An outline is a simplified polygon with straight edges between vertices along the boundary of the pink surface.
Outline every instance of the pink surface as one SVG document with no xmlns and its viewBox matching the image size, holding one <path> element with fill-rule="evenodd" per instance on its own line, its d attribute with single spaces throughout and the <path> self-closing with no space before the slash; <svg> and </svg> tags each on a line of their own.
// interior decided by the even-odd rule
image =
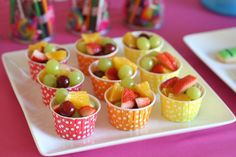
<svg viewBox="0 0 236 157">
<path fill-rule="evenodd" d="M 139 142 L 120 145 L 104 148 L 78 153 L 67 155 L 64 156 L 78 156 L 82 157 L 99 156 L 107 157 L 114 156 L 121 156 L 126 157 L 131 156 L 135 157 L 140 156 L 159 156 L 163 157 L 172 156 L 185 156 L 198 157 L 205 156 L 220 157 L 225 156 L 230 157 L 236 156 L 235 141 L 236 143 L 236 123 L 229 125 L 195 132 L 160 138 L 156 138 Z M 165 2 L 165 12 L 164 23 L 161 29 L 154 31 L 161 35 L 177 49 L 203 77 L 231 109 L 236 114 L 236 94 L 219 79 L 204 63 L 199 60 L 183 42 L 183 36 L 190 33 L 206 31 L 236 26 L 236 18 L 221 16 L 208 11 L 203 8 L 198 0 L 169 0 Z M 11 87 L 1 62 L 0 67 L 1 89 L 0 87 L 1 103 L 1 109 L 0 122 L 1 126 L 0 141 L 0 156 L 23 156 L 25 157 L 40 156 L 40 155 L 35 145 L 22 111 Z M 0 53 L 15 50 L 27 48 L 27 45 L 23 45 L 12 42 L 9 38 L 9 26 L 8 22 L 9 12 L 9 6 L 8 1 L 0 0 Z M 53 42 L 60 44 L 67 43 L 72 43 L 78 38 L 65 30 L 65 2 L 55 3 L 56 15 L 56 31 Z M 121 7 L 124 1 L 113 1 L 109 1 L 112 20 L 112 27 L 108 34 L 109 36 L 114 37 L 120 36 L 130 30 L 122 22 L 122 11 Z M 12 126 L 13 122 L 15 124 L 13 130 Z"/>
</svg>

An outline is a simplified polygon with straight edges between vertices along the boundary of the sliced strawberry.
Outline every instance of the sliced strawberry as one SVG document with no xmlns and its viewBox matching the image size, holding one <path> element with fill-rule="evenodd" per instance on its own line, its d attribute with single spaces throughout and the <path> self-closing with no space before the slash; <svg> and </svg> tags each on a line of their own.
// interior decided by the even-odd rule
<svg viewBox="0 0 236 157">
<path fill-rule="evenodd" d="M 126 109 L 130 109 L 134 108 L 135 104 L 135 102 L 130 100 L 129 101 L 121 103 L 121 108 Z"/>
<path fill-rule="evenodd" d="M 159 53 L 158 55 L 157 53 L 157 58 L 161 63 L 162 64 L 167 68 L 171 70 L 171 71 L 175 71 L 176 69 L 176 68 L 168 58 L 165 54 L 161 53 Z"/>
<path fill-rule="evenodd" d="M 151 72 L 156 73 L 165 73 L 165 69 L 164 66 L 159 63 L 158 63 L 155 65 L 154 66 L 151 70 Z"/>
<path fill-rule="evenodd" d="M 162 53 L 166 56 L 175 68 L 176 71 L 178 68 L 177 62 L 176 61 L 174 57 L 168 52 L 166 52 Z"/>
<path fill-rule="evenodd" d="M 188 75 L 183 78 L 178 80 L 173 87 L 173 93 L 176 94 L 174 95 L 179 94 L 183 92 L 190 87 L 197 83 L 197 78 L 191 75 Z"/>
<path fill-rule="evenodd" d="M 175 77 L 171 78 L 165 81 L 161 84 L 161 89 L 166 88 L 172 88 L 176 83 L 179 79 L 178 77 Z"/>
<path fill-rule="evenodd" d="M 93 55 L 97 53 L 101 52 L 102 48 L 99 44 L 95 43 L 90 43 L 86 44 L 87 53 L 91 55 Z"/>
<path fill-rule="evenodd" d="M 106 75 L 108 79 L 113 80 L 119 80 L 118 74 L 118 70 L 117 72 L 116 68 L 112 67 L 108 69 L 105 74 Z"/>
<path fill-rule="evenodd" d="M 47 58 L 45 54 L 37 50 L 34 50 L 31 56 L 31 60 L 39 63 L 46 63 L 48 59 Z"/>
<path fill-rule="evenodd" d="M 134 91 L 128 88 L 125 88 L 122 93 L 121 102 L 121 108 L 133 108 L 135 105 L 135 98 L 139 97 L 138 96 Z"/>
<path fill-rule="evenodd" d="M 136 98 L 135 101 L 139 109 L 140 108 L 147 106 L 151 103 L 151 99 L 147 97 L 138 97 L 140 98 Z"/>
<path fill-rule="evenodd" d="M 94 107 L 88 106 L 84 106 L 78 109 L 78 114 L 79 112 L 80 116 L 85 117 L 93 114 L 97 111 Z"/>
</svg>

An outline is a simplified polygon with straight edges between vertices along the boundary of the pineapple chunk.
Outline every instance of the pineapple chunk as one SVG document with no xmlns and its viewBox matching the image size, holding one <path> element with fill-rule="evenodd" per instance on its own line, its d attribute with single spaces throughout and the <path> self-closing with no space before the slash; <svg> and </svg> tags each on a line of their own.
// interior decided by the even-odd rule
<svg viewBox="0 0 236 157">
<path fill-rule="evenodd" d="M 100 39 L 101 41 L 101 36 L 99 32 L 95 32 L 97 33 L 92 33 L 82 34 L 82 38 L 86 44 L 89 43 L 99 43 Z"/>
<path fill-rule="evenodd" d="M 111 90 L 109 92 L 107 96 L 108 96 L 108 100 L 113 103 L 113 102 L 117 102 L 117 101 L 121 100 L 121 96 L 123 91 L 123 87 L 118 83 L 115 83 L 111 88 Z"/>
<path fill-rule="evenodd" d="M 91 105 L 91 104 L 88 93 L 85 91 L 78 91 L 76 92 L 69 92 L 68 97 L 67 95 L 66 100 L 72 102 L 77 109 L 82 108 L 80 107 Z"/>
<path fill-rule="evenodd" d="M 134 88 L 135 92 L 137 93 L 142 97 L 149 97 L 152 101 L 153 99 L 153 93 L 148 82 L 146 81 L 135 85 Z"/>
<path fill-rule="evenodd" d="M 137 65 L 132 62 L 126 58 L 125 57 L 121 57 L 115 56 L 117 57 L 113 57 L 112 60 L 114 67 L 119 70 L 123 65 L 128 65 L 132 67 L 134 73 L 137 69 Z"/>
<path fill-rule="evenodd" d="M 48 58 L 49 59 L 54 59 L 60 62 L 61 61 L 65 59 L 67 55 L 66 51 L 64 50 L 58 50 L 58 51 L 46 53 L 46 55 Z"/>
<path fill-rule="evenodd" d="M 35 50 L 39 50 L 40 52 L 42 47 L 46 47 L 46 46 L 48 43 L 44 41 L 40 41 L 42 42 L 35 43 L 37 44 L 29 45 L 28 50 L 28 51 L 30 54 Z"/>
</svg>

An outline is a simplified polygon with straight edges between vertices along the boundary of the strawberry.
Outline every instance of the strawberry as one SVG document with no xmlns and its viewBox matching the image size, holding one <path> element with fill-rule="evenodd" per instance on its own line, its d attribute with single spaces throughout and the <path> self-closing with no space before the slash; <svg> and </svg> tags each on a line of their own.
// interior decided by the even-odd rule
<svg viewBox="0 0 236 157">
<path fill-rule="evenodd" d="M 175 71 L 176 69 L 177 68 L 173 65 L 172 61 L 170 61 L 168 57 L 164 54 L 163 53 L 159 53 L 158 55 L 157 53 L 157 58 L 161 63 L 162 64 L 167 68 L 171 70 L 171 71 Z"/>
<path fill-rule="evenodd" d="M 113 80 L 119 80 L 118 74 L 118 70 L 117 72 L 116 68 L 112 67 L 108 69 L 105 74 L 106 75 L 108 79 Z"/>
<path fill-rule="evenodd" d="M 173 93 L 176 95 L 177 94 L 179 94 L 183 92 L 190 87 L 197 83 L 197 78 L 191 75 L 188 75 L 183 78 L 178 80 L 175 84 L 172 89 L 173 89 Z"/>
<path fill-rule="evenodd" d="M 135 105 L 135 98 L 139 97 L 138 96 L 134 91 L 128 88 L 125 88 L 122 93 L 121 102 L 121 108 L 126 108 L 130 109 L 134 107 Z"/>
<path fill-rule="evenodd" d="M 139 109 L 140 108 L 141 108 L 149 105 L 151 102 L 150 98 L 146 97 L 138 97 L 140 98 L 136 98 L 135 101 Z"/>
<path fill-rule="evenodd" d="M 93 114 L 97 111 L 94 107 L 88 106 L 84 106 L 79 109 L 78 110 L 79 115 L 80 113 L 80 116 L 85 117 Z"/>
<path fill-rule="evenodd" d="M 175 59 L 170 53 L 166 52 L 162 53 L 165 54 L 165 55 L 169 60 L 175 68 L 176 71 L 178 68 L 177 63 Z"/>
<path fill-rule="evenodd" d="M 90 43 L 86 44 L 87 53 L 91 55 L 93 55 L 97 53 L 101 52 L 102 48 L 99 44 L 95 43 Z"/>
<path fill-rule="evenodd" d="M 171 78 L 165 81 L 161 84 L 161 89 L 166 88 L 172 88 L 176 83 L 179 79 L 178 77 L 175 77 Z"/>
<path fill-rule="evenodd" d="M 48 60 L 45 54 L 37 50 L 34 50 L 31 56 L 31 60 L 39 63 L 46 63 Z"/>
<path fill-rule="evenodd" d="M 155 65 L 154 66 L 151 70 L 151 72 L 156 73 L 164 73 L 165 71 L 165 70 L 164 66 L 158 63 Z"/>
</svg>

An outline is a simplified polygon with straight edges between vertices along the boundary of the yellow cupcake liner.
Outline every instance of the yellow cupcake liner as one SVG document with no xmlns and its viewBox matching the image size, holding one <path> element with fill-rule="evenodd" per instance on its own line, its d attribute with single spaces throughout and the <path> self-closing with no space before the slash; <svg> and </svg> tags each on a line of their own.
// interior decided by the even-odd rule
<svg viewBox="0 0 236 157">
<path fill-rule="evenodd" d="M 160 95 L 161 111 L 163 116 L 167 119 L 171 121 L 178 122 L 187 122 L 192 120 L 198 115 L 201 105 L 203 98 L 205 95 L 205 91 L 203 87 L 198 84 L 196 85 L 201 89 L 202 93 L 202 96 L 199 98 L 195 100 L 191 101 L 181 101 L 175 100 L 166 96 L 159 91 L 161 93 Z"/>
<path fill-rule="evenodd" d="M 105 98 L 107 105 L 108 119 L 111 125 L 120 130 L 126 131 L 139 129 L 144 127 L 147 123 L 150 117 L 151 112 L 156 100 L 156 98 L 154 95 L 154 99 L 151 104 L 143 108 L 133 109 L 123 109 L 111 103 L 107 100 L 106 96 L 109 90 L 110 89 L 108 89 L 105 94 Z"/>
<path fill-rule="evenodd" d="M 179 75 L 181 68 L 181 66 L 179 69 L 175 71 L 170 73 L 160 74 L 149 72 L 142 68 L 140 68 L 140 76 L 141 82 L 148 81 L 150 85 L 152 90 L 156 93 L 158 92 L 158 86 L 164 81 L 173 77 L 178 76 L 179 76 Z"/>
</svg>

